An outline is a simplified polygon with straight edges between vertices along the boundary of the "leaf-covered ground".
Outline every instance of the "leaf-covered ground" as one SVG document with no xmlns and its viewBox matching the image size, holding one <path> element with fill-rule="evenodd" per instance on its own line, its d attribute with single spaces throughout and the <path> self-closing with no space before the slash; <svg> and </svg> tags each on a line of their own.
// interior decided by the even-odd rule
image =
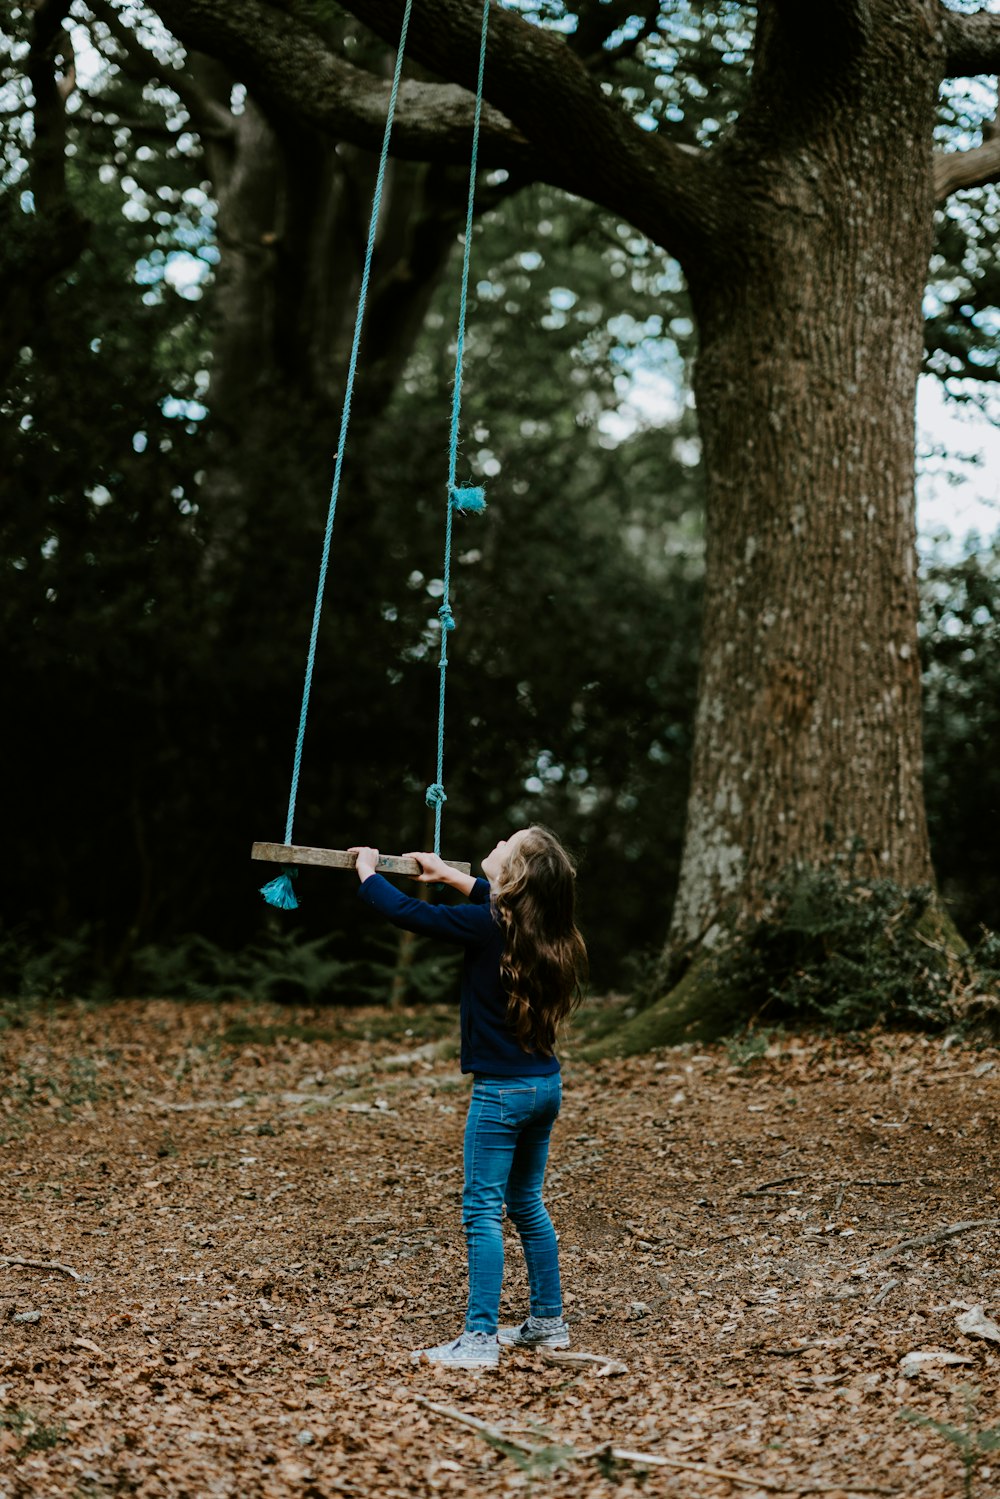
<svg viewBox="0 0 1000 1499">
<path fill-rule="evenodd" d="M 387 1026 L 384 1014 L 137 1003 L 32 1014 L 0 1035 L 0 1256 L 57 1262 L 79 1273 L 0 1263 L 0 1495 L 282 1496 L 547 1493 L 585 1496 L 892 1493 L 922 1499 L 963 1493 L 959 1441 L 901 1417 L 904 1411 L 950 1426 L 983 1449 L 973 1480 L 977 1496 L 1000 1494 L 1000 1453 L 985 1450 L 1000 1419 L 1000 1345 L 957 1328 L 969 1307 L 1000 1311 L 999 1053 L 951 1039 L 884 1035 L 863 1043 L 784 1037 L 751 1062 L 723 1048 L 684 1048 L 592 1068 L 570 1058 L 548 1180 L 576 1349 L 612 1355 L 628 1366 L 619 1376 L 508 1351 L 498 1374 L 464 1374 L 411 1366 L 409 1350 L 459 1332 L 464 1299 L 460 1146 L 466 1090 L 448 1040 L 453 1014 L 421 1012 Z M 503 1314 L 513 1322 L 525 1313 L 525 1279 L 512 1238 Z M 485 1422 L 537 1451 L 507 1450 L 420 1399 Z M 669 1460 L 675 1467 L 608 1458 L 605 1444 Z M 907 1248 L 905 1242 L 982 1219 L 987 1222 Z M 939 1352 L 964 1362 L 925 1359 L 901 1368 L 906 1354 Z"/>
</svg>

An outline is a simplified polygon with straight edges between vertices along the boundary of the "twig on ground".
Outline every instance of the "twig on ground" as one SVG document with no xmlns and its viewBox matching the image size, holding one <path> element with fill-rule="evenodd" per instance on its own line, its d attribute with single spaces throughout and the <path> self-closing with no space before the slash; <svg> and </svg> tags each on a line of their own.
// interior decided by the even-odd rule
<svg viewBox="0 0 1000 1499">
<path fill-rule="evenodd" d="M 240 1109 L 247 1105 L 247 1099 L 244 1095 L 240 1095 L 231 1100 L 215 1099 L 207 1099 L 190 1102 L 175 1102 L 168 1100 L 154 1098 L 149 1100 L 150 1109 L 155 1108 L 170 1112 L 209 1112 L 214 1109 Z"/>
<path fill-rule="evenodd" d="M 843 1483 L 818 1482 L 800 1486 L 793 1482 L 787 1485 L 750 1476 L 733 1470 L 718 1468 L 701 1463 L 620 1449 L 609 1446 L 578 1454 L 580 1458 L 597 1456 L 605 1453 L 616 1460 L 670 1467 L 723 1479 L 733 1484 L 753 1487 L 771 1492 L 790 1494 L 831 1493 L 845 1493 L 891 1495 L 898 1493 L 898 1489 L 871 1484 L 855 1485 Z"/>
<path fill-rule="evenodd" d="M 544 1361 L 553 1364 L 595 1364 L 600 1366 L 597 1371 L 599 1377 L 628 1373 L 627 1365 L 608 1356 L 583 1352 L 548 1349 L 540 1349 Z"/>
<path fill-rule="evenodd" d="M 880 1251 L 870 1258 L 877 1260 L 888 1259 L 907 1249 L 926 1247 L 958 1235 L 981 1228 L 1000 1227 L 1000 1217 L 987 1219 L 963 1221 L 933 1232 L 904 1240 L 888 1249 Z"/>
<path fill-rule="evenodd" d="M 844 1483 L 833 1483 L 819 1482 L 796 1488 L 792 1491 L 800 1494 L 833 1493 L 895 1495 L 900 1491 L 895 1487 L 870 1484 L 853 1485 Z"/>
<path fill-rule="evenodd" d="M 838 1208 L 842 1201 L 844 1193 L 849 1186 L 897 1186 L 906 1184 L 903 1179 L 884 1179 L 860 1178 L 845 1181 L 839 1179 L 828 1184 L 839 1186 L 840 1190 L 837 1201 Z M 739 1192 L 740 1197 L 749 1197 L 764 1194 L 775 1188 L 782 1186 L 794 1181 L 809 1179 L 809 1173 L 798 1173 L 763 1183 L 751 1189 Z"/>
<path fill-rule="evenodd" d="M 580 1452 L 576 1455 L 581 1459 L 592 1459 L 604 1456 L 620 1461 L 632 1462 L 638 1465 L 661 1466 L 683 1471 L 687 1471 L 724 1480 L 732 1484 L 778 1493 L 796 1493 L 795 1488 L 788 1489 L 785 1485 L 728 1469 L 717 1468 L 703 1463 L 618 1448 L 608 1445 Z"/>
<path fill-rule="evenodd" d="M 810 1173 L 797 1173 L 760 1184 L 754 1188 L 743 1191 L 739 1194 L 742 1198 L 760 1194 L 768 1190 L 794 1181 L 806 1179 Z"/>
<path fill-rule="evenodd" d="M 17 1256 L 0 1255 L 0 1266 L 16 1266 L 57 1271 L 76 1280 L 80 1280 L 80 1274 L 73 1268 L 59 1262 L 42 1260 Z"/>
<path fill-rule="evenodd" d="M 546 1449 L 536 1444 L 517 1437 L 490 1423 L 479 1418 L 432 1401 L 426 1397 L 418 1394 L 414 1396 L 416 1403 L 427 1408 L 436 1414 L 472 1429 L 496 1443 L 501 1443 L 515 1447 L 528 1454 L 538 1453 Z"/>
<path fill-rule="evenodd" d="M 675 1469 L 695 1472 L 708 1476 L 723 1478 L 732 1483 L 775 1492 L 788 1492 L 783 1485 L 727 1470 L 713 1468 L 700 1463 L 615 1448 L 608 1443 L 593 1449 L 582 1450 L 561 1446 L 569 1461 L 587 1461 L 607 1457 L 644 1465 L 669 1467 Z M 477 1431 L 493 1444 L 514 1447 L 528 1455 L 541 1455 L 547 1448 L 514 1436 L 502 1428 L 417 1395 L 417 1402 L 439 1415 Z"/>
<path fill-rule="evenodd" d="M 895 1279 L 890 1281 L 884 1286 L 879 1291 L 871 1300 L 871 1306 L 879 1306 L 884 1301 L 891 1291 L 902 1283 L 899 1279 Z"/>
<path fill-rule="evenodd" d="M 873 1484 L 857 1485 L 832 1483 L 786 1484 L 750 1475 L 736 1470 L 719 1468 L 699 1462 L 614 1447 L 609 1443 L 590 1449 L 576 1449 L 567 1444 L 550 1444 L 548 1448 L 514 1436 L 503 1428 L 417 1395 L 416 1401 L 436 1414 L 477 1431 L 491 1443 L 500 1447 L 512 1447 L 529 1456 L 544 1454 L 554 1446 L 565 1455 L 567 1461 L 591 1461 L 609 1458 L 642 1466 L 665 1467 L 720 1479 L 732 1484 L 780 1494 L 829 1493 L 837 1492 L 893 1495 L 899 1490 Z"/>
</svg>

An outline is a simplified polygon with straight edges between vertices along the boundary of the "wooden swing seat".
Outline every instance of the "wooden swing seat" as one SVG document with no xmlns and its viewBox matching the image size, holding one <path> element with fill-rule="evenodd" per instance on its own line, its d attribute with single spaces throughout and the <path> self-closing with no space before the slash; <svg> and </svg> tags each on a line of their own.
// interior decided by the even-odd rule
<svg viewBox="0 0 1000 1499">
<path fill-rule="evenodd" d="M 252 859 L 287 865 L 309 865 L 340 869 L 355 869 L 358 855 L 349 851 L 276 844 L 269 842 L 254 842 L 251 855 Z M 420 874 L 422 868 L 414 858 L 380 855 L 377 866 L 378 873 L 415 876 Z M 442 860 L 447 866 L 463 874 L 471 874 L 471 865 L 467 862 Z"/>
</svg>

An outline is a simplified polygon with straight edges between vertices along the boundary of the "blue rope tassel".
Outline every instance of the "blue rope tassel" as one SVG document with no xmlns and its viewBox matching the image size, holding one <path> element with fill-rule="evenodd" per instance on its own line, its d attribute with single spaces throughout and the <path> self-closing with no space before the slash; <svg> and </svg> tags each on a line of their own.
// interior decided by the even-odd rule
<svg viewBox="0 0 1000 1499">
<path fill-rule="evenodd" d="M 260 888 L 260 892 L 269 905 L 281 909 L 297 909 L 299 904 L 294 893 L 292 881 L 297 875 L 297 869 L 290 867 L 286 867 L 279 876 Z"/>
<path fill-rule="evenodd" d="M 480 487 L 465 487 L 451 490 L 450 501 L 452 509 L 462 514 L 480 513 L 486 509 L 485 490 Z"/>
<path fill-rule="evenodd" d="M 338 443 L 311 628 L 290 788 L 284 843 L 289 846 L 293 841 L 293 826 L 305 732 L 315 660 L 318 633 L 328 569 L 332 536 L 350 419 L 352 400 L 378 220 L 389 152 L 389 148 L 413 0 L 406 0 L 399 41 L 375 186 L 342 410 Z M 297 905 L 289 880 L 283 875 L 261 888 L 261 892 L 269 903 L 283 909 L 294 909 Z"/>
<path fill-rule="evenodd" d="M 434 852 L 440 855 L 442 806 L 446 799 L 443 781 L 443 769 L 448 635 L 455 625 L 450 605 L 450 577 L 453 515 L 456 510 L 460 513 L 482 513 L 486 504 L 484 490 L 478 487 L 456 487 L 456 475 L 461 406 L 462 380 L 475 192 L 489 14 L 489 0 L 484 0 L 482 18 L 475 112 L 467 207 L 450 435 L 442 603 L 439 613 L 441 621 L 441 645 L 439 661 L 439 689 L 436 780 L 427 788 L 425 801 L 434 811 Z"/>
</svg>

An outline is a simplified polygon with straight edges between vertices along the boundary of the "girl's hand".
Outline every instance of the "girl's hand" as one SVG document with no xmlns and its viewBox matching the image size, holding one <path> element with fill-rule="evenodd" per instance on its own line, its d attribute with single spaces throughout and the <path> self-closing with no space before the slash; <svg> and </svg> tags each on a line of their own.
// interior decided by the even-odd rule
<svg viewBox="0 0 1000 1499">
<path fill-rule="evenodd" d="M 354 846 L 347 851 L 357 854 L 356 869 L 359 879 L 362 883 L 376 872 L 379 858 L 379 850 L 368 846 Z"/>
<path fill-rule="evenodd" d="M 417 861 L 421 869 L 420 874 L 410 877 L 421 883 L 432 883 L 437 882 L 448 883 L 453 872 L 437 854 L 426 852 L 409 852 L 404 857 L 412 858 Z"/>
</svg>

